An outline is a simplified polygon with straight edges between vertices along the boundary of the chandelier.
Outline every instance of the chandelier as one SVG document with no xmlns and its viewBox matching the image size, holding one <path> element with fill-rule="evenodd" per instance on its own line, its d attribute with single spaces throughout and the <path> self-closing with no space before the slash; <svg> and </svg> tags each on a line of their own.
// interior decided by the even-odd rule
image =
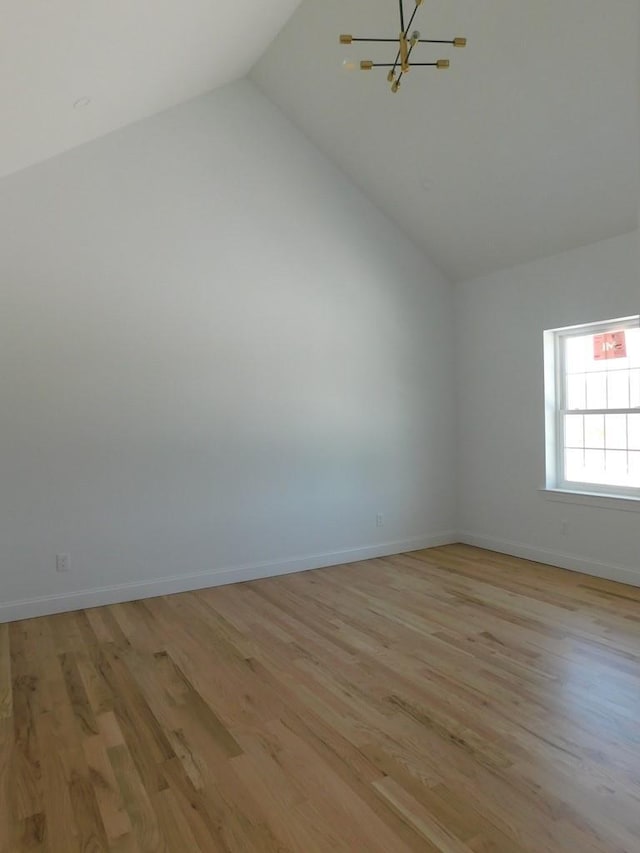
<svg viewBox="0 0 640 853">
<path fill-rule="evenodd" d="M 390 68 L 386 78 L 391 85 L 391 91 L 395 93 L 399 90 L 403 76 L 409 72 L 413 67 L 434 67 L 438 69 L 444 69 L 449 68 L 451 62 L 447 59 L 439 59 L 433 62 L 414 62 L 410 61 L 414 48 L 419 44 L 448 44 L 458 48 L 466 47 L 467 39 L 459 37 L 450 40 L 438 39 L 422 39 L 420 31 L 414 30 L 409 34 L 419 7 L 423 4 L 423 0 L 414 0 L 415 7 L 409 21 L 405 24 L 404 0 L 399 0 L 400 30 L 398 38 L 358 38 L 348 34 L 340 34 L 340 43 L 344 45 L 350 45 L 355 42 L 382 43 L 393 43 L 399 45 L 394 63 L 383 63 L 364 60 L 360 62 L 360 69 L 366 71 L 379 67 Z M 357 67 L 355 63 L 349 60 L 345 60 L 344 65 L 347 70 L 351 70 Z"/>
</svg>

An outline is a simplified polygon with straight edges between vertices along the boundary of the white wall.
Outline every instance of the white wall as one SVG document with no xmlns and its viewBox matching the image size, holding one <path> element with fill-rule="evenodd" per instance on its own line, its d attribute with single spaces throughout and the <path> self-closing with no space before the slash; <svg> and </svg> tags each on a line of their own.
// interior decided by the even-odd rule
<svg viewBox="0 0 640 853">
<path fill-rule="evenodd" d="M 510 553 L 640 584 L 640 513 L 580 504 L 552 501 L 539 490 L 544 484 L 543 330 L 640 313 L 640 283 L 637 234 L 630 234 L 456 285 L 458 425 L 458 521 L 461 540 Z M 562 534 L 562 523 L 567 521 L 567 534 Z"/>
<path fill-rule="evenodd" d="M 0 181 L 0 619 L 208 584 L 427 545 L 449 539 L 454 528 L 452 346 L 452 295 L 447 283 L 422 254 L 298 133 L 252 84 L 244 81 Z M 71 571 L 55 572 L 55 554 L 70 553 Z M 376 527 L 376 513 L 384 512 L 384 527 Z"/>
</svg>

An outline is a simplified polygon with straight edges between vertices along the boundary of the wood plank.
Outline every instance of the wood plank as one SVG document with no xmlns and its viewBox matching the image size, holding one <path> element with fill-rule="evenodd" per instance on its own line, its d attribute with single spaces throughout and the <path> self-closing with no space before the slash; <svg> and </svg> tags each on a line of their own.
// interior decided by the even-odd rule
<svg viewBox="0 0 640 853">
<path fill-rule="evenodd" d="M 132 832 L 132 826 L 123 801 L 122 795 L 109 760 L 103 739 L 99 736 L 84 738 L 83 745 L 84 753 L 89 773 L 89 777 L 108 840 L 111 846 L 124 836 Z"/>
<path fill-rule="evenodd" d="M 0 624 L 0 720 L 6 719 L 12 715 L 13 711 L 12 684 L 9 634 L 9 624 Z"/>
<path fill-rule="evenodd" d="M 59 726 L 52 711 L 39 715 L 36 725 L 39 742 L 42 744 L 42 770 L 43 804 L 47 822 L 47 838 L 52 853 L 63 849 L 69 853 L 78 853 L 80 849 L 79 833 L 70 790 L 68 770 L 70 762 L 66 756 L 68 740 L 58 738 Z"/>
<path fill-rule="evenodd" d="M 11 847 L 11 842 L 14 832 L 13 819 L 11 815 L 12 803 L 11 791 L 10 787 L 12 783 L 10 774 L 14 747 L 14 733 L 12 720 L 8 719 L 0 719 L 0 851 L 9 851 Z"/>
<path fill-rule="evenodd" d="M 431 848 L 446 853 L 469 853 L 469 847 L 448 829 L 444 826 L 393 779 L 389 777 L 382 780 L 374 782 L 374 787 L 391 806 L 419 832 Z"/>
<path fill-rule="evenodd" d="M 128 813 L 139 850 L 143 853 L 168 853 L 167 839 L 160 829 L 157 816 L 145 787 L 129 752 L 126 746 L 116 746 L 108 750 L 109 759 L 112 766 L 119 790 Z M 152 796 L 157 792 L 154 785 Z"/>
<path fill-rule="evenodd" d="M 38 680 L 37 659 L 29 653 L 29 623 L 12 623 L 10 627 L 12 687 L 14 710 L 13 718 L 14 738 L 12 754 L 11 777 L 12 813 L 14 818 L 22 821 L 44 812 L 42 799 L 40 749 L 36 732 L 36 719 Z"/>
</svg>

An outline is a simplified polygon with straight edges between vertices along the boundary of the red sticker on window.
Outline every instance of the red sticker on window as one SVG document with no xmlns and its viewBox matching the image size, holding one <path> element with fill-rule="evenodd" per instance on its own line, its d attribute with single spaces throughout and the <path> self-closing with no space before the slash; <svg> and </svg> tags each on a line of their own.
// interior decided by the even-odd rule
<svg viewBox="0 0 640 853">
<path fill-rule="evenodd" d="M 619 331 L 594 336 L 594 358 L 596 361 L 609 359 L 624 358 L 627 356 L 626 340 L 624 331 Z"/>
</svg>

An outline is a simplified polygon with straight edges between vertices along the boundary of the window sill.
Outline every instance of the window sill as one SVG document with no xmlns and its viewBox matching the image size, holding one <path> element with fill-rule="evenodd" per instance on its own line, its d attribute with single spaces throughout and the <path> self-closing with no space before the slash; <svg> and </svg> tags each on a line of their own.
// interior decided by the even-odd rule
<svg viewBox="0 0 640 853">
<path fill-rule="evenodd" d="M 580 505 L 584 506 L 614 510 L 634 512 L 640 512 L 640 498 L 628 496 L 616 496 L 602 493 L 573 491 L 549 488 L 543 488 L 539 490 L 545 499 L 555 501 Z"/>
</svg>

